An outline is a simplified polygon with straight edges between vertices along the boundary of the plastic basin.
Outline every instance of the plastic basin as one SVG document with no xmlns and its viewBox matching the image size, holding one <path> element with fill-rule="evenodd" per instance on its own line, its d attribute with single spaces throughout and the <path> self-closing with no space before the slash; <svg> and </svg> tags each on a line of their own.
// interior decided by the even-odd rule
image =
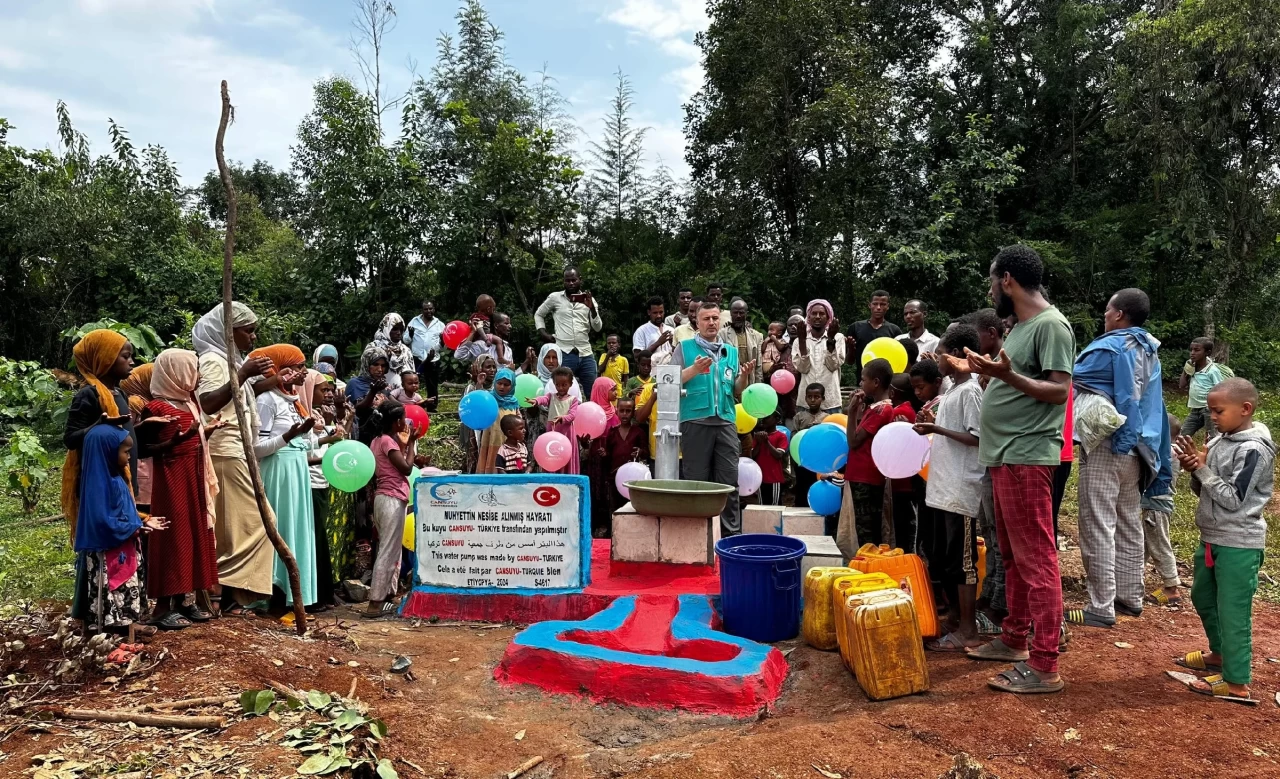
<svg viewBox="0 0 1280 779">
<path fill-rule="evenodd" d="M 626 483 L 630 491 L 631 502 L 637 513 L 658 516 L 710 517 L 719 515 L 724 509 L 728 496 L 737 488 L 717 483 L 685 480 L 639 480 Z"/>
</svg>

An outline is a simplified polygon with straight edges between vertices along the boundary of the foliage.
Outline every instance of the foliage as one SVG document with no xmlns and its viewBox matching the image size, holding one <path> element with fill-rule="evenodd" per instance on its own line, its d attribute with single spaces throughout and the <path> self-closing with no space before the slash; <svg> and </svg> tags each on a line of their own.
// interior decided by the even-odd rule
<svg viewBox="0 0 1280 779">
<path fill-rule="evenodd" d="M 21 498 L 0 490 L 0 603 L 9 608 L 25 602 L 52 600 L 65 601 L 72 597 L 75 577 L 74 565 L 75 555 L 69 540 L 67 524 L 63 521 L 38 521 L 24 511 Z M 59 491 L 55 489 L 41 490 L 38 505 L 33 513 L 39 517 L 59 515 Z"/>
<path fill-rule="evenodd" d="M 165 343 L 151 326 L 144 324 L 136 326 L 106 318 L 99 321 L 90 322 L 75 328 L 69 328 L 62 332 L 62 337 L 71 341 L 73 345 L 90 332 L 100 329 L 110 329 L 126 337 L 138 354 L 146 361 L 151 361 L 165 347 Z"/>
<path fill-rule="evenodd" d="M 67 391 L 63 390 L 51 373 L 32 361 L 15 361 L 0 357 L 0 435 L 5 434 L 12 428 L 19 425 L 32 427 L 44 434 L 60 432 L 65 423 L 69 402 Z"/>
<path fill-rule="evenodd" d="M 369 718 L 365 708 L 347 701 L 334 694 L 311 690 L 298 697 L 287 695 L 279 699 L 273 690 L 244 690 L 240 696 L 241 709 L 246 716 L 263 716 L 277 706 L 292 711 L 302 710 L 318 715 L 321 719 L 287 731 L 281 744 L 308 756 L 297 769 L 299 775 L 328 775 L 344 769 L 353 772 L 363 769 L 375 771 L 379 779 L 394 779 L 397 775 L 389 760 L 377 758 L 375 749 L 387 735 L 387 726 L 382 720 Z"/>
<path fill-rule="evenodd" d="M 34 512 L 39 502 L 41 490 L 49 478 L 54 464 L 52 459 L 41 444 L 39 437 L 28 428 L 17 428 L 9 434 L 8 451 L 0 455 L 0 471 L 4 472 L 9 490 L 21 499 L 23 512 L 28 515 Z"/>
</svg>

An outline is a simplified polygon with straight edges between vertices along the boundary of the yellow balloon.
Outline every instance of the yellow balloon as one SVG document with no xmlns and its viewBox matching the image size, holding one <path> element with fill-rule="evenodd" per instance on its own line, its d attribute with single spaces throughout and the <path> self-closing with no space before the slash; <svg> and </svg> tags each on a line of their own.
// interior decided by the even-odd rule
<svg viewBox="0 0 1280 779">
<path fill-rule="evenodd" d="M 862 362 L 864 366 L 872 360 L 877 359 L 886 359 L 895 373 L 900 373 L 906 370 L 907 362 L 907 353 L 901 342 L 895 339 L 887 337 L 881 337 L 873 340 L 866 346 L 862 356 Z"/>
<path fill-rule="evenodd" d="M 831 414 L 825 417 L 823 421 L 825 423 L 832 423 L 846 429 L 848 420 L 846 415 L 841 413 L 836 414 Z"/>
<path fill-rule="evenodd" d="M 409 512 L 406 516 L 402 537 L 402 546 L 409 551 L 415 551 L 415 544 L 416 536 L 415 532 L 416 528 L 415 516 L 413 512 Z"/>
<path fill-rule="evenodd" d="M 735 420 L 736 429 L 739 434 L 745 434 L 751 432 L 755 427 L 757 423 L 757 419 L 746 412 L 740 403 L 735 406 L 736 417 Z"/>
</svg>

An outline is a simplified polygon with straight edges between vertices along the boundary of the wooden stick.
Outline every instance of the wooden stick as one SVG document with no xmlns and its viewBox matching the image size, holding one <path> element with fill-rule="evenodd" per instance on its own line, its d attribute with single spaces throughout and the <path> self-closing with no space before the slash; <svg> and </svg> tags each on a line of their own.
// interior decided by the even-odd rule
<svg viewBox="0 0 1280 779">
<path fill-rule="evenodd" d="M 355 697 L 357 686 L 358 681 L 358 677 L 353 676 L 351 683 L 350 689 L 347 698 L 350 699 L 354 699 Z"/>
<path fill-rule="evenodd" d="M 270 688 L 289 697 L 302 701 L 306 700 L 306 693 L 291 688 L 279 682 L 268 680 L 267 684 Z"/>
<path fill-rule="evenodd" d="M 63 719 L 117 723 L 131 722 L 138 725 L 150 727 L 192 729 L 220 729 L 225 726 L 226 718 L 218 716 L 192 716 L 151 714 L 138 712 L 70 709 L 50 709 L 49 712 Z"/>
<path fill-rule="evenodd" d="M 219 696 L 210 696 L 147 704 L 137 708 L 141 711 L 152 711 L 182 709 L 204 706 L 222 704 L 233 699 L 224 695 Z"/>
<path fill-rule="evenodd" d="M 507 779 L 516 779 L 533 768 L 541 764 L 545 758 L 540 755 L 528 760 L 515 770 L 507 774 Z"/>
<path fill-rule="evenodd" d="M 238 213 L 235 188 L 224 156 L 224 142 L 227 125 L 233 120 L 234 110 L 230 102 L 227 83 L 224 79 L 221 83 L 221 115 L 215 143 L 215 154 L 220 176 L 227 199 L 227 215 L 224 242 L 223 283 L 222 294 L 226 355 L 230 379 L 235 385 L 238 368 L 236 364 L 232 307 L 232 283 L 235 231 Z M 294 608 L 296 633 L 303 635 L 306 631 L 306 614 L 303 602 L 299 570 L 295 557 L 277 530 L 276 517 L 266 497 L 258 462 L 254 453 L 246 421 L 246 414 L 241 393 L 242 387 L 232 386 L 232 399 L 250 478 L 263 525 L 272 544 L 287 569 Z"/>
</svg>

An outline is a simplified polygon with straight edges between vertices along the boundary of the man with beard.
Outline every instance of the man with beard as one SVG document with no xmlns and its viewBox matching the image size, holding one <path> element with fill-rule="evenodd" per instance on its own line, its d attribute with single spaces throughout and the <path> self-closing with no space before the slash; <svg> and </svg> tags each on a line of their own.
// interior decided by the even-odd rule
<svg viewBox="0 0 1280 779">
<path fill-rule="evenodd" d="M 741 297 L 735 297 L 730 306 L 730 321 L 722 327 L 720 335 L 722 342 L 738 349 L 739 357 L 739 365 L 751 363 L 755 366 L 749 378 L 749 383 L 758 383 L 763 381 L 763 370 L 761 362 L 761 348 L 764 337 L 760 332 L 751 327 L 748 316 L 749 312 L 746 302 Z"/>
<path fill-rule="evenodd" d="M 1043 262 L 1035 251 L 1020 244 L 1001 249 L 992 264 L 990 294 L 1000 317 L 1016 314 L 1018 319 L 995 360 L 968 350 L 968 369 L 991 378 L 983 399 L 979 455 L 992 477 L 998 538 L 1006 575 L 1006 594 L 1009 612 L 1002 625 L 1002 635 L 988 644 L 967 651 L 972 659 L 1015 662 L 1014 667 L 989 680 L 991 688 L 1020 694 L 1057 692 L 1065 686 L 1058 672 L 1059 638 L 1063 613 L 1060 575 L 1053 526 L 1052 497 L 1053 474 L 1060 461 L 1065 410 L 1074 362 L 1075 340 L 1067 319 L 1042 295 Z M 1034 623 L 1035 637 L 1028 643 L 1028 635 Z"/>
</svg>

